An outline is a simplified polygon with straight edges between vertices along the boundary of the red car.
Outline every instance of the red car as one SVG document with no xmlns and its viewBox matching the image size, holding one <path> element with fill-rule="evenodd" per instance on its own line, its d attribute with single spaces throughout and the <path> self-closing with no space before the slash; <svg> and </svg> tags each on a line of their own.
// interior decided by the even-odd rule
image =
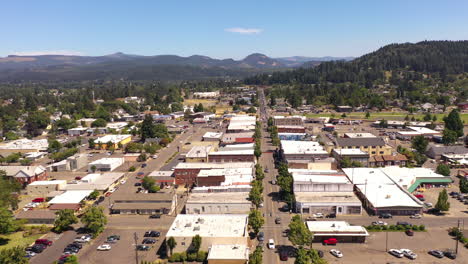
<svg viewBox="0 0 468 264">
<path fill-rule="evenodd" d="M 323 244 L 326 245 L 336 245 L 337 243 L 337 239 L 335 238 L 328 238 L 330 239 L 323 240 Z"/>
<path fill-rule="evenodd" d="M 32 200 L 32 202 L 37 203 L 41 203 L 45 201 L 45 199 L 43 198 L 36 198 Z"/>
<path fill-rule="evenodd" d="M 40 244 L 48 246 L 51 246 L 53 242 L 51 240 L 45 239 L 37 239 L 35 242 L 35 244 Z"/>
<path fill-rule="evenodd" d="M 414 195 L 416 198 L 424 198 L 424 195 L 422 194 L 418 194 Z"/>
</svg>

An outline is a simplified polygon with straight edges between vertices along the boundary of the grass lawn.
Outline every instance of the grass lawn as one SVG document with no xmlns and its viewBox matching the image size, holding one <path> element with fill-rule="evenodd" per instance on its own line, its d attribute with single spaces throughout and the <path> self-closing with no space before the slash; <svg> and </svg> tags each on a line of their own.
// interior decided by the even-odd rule
<svg viewBox="0 0 468 264">
<path fill-rule="evenodd" d="M 17 246 L 28 246 L 34 242 L 37 239 L 42 236 L 42 234 L 38 234 L 27 237 L 23 237 L 23 232 L 17 232 L 7 235 L 0 235 L 0 250 L 3 249 L 11 248 Z"/>
<path fill-rule="evenodd" d="M 407 113 L 397 112 L 378 112 L 376 113 L 370 113 L 370 117 L 369 120 L 378 120 L 382 119 L 393 120 L 402 120 L 406 117 Z M 347 119 L 365 119 L 365 112 L 354 112 L 352 113 L 347 113 Z M 333 114 L 327 113 L 320 114 L 306 114 L 306 117 L 316 118 L 317 117 L 329 117 Z M 468 124 L 468 113 L 461 113 L 460 116 L 462 120 L 465 124 Z M 437 122 L 442 122 L 443 117 L 449 114 L 436 114 L 437 118 Z M 415 114 L 414 116 L 417 120 L 418 118 L 422 120 L 425 114 Z M 339 113 L 335 114 L 335 118 L 340 118 L 341 114 Z M 411 119 L 411 114 L 410 117 Z"/>
</svg>

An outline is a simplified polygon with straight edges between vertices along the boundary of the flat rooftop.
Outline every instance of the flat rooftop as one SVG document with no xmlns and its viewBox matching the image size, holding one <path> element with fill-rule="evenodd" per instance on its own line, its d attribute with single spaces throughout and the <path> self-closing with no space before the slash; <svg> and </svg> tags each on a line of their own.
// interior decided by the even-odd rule
<svg viewBox="0 0 468 264">
<path fill-rule="evenodd" d="M 131 135 L 105 135 L 105 136 L 97 138 L 95 141 L 95 143 L 100 143 L 105 144 L 109 142 L 116 144 L 128 138 L 131 138 Z"/>
<path fill-rule="evenodd" d="M 369 154 L 368 153 L 363 151 L 360 149 L 333 149 L 333 152 L 337 153 L 338 155 L 353 156 L 369 156 Z"/>
<path fill-rule="evenodd" d="M 192 237 L 199 234 L 202 237 L 248 237 L 247 229 L 248 219 L 248 214 L 242 214 L 220 215 L 215 214 L 211 215 L 195 215 L 179 214 L 176 218 L 167 232 L 166 237 Z"/>
<path fill-rule="evenodd" d="M 187 204 L 197 204 L 218 203 L 222 204 L 229 203 L 237 204 L 242 203 L 246 203 L 250 204 L 251 202 L 247 200 L 249 193 L 247 192 L 213 192 L 209 193 L 191 193 L 187 201 Z"/>
<path fill-rule="evenodd" d="M 62 194 L 59 195 L 54 197 L 53 199 L 48 202 L 49 205 L 56 204 L 78 204 L 90 194 L 93 190 L 75 190 L 71 191 L 67 191 Z"/>
<path fill-rule="evenodd" d="M 207 157 L 208 153 L 210 153 L 212 146 L 195 146 L 190 149 L 190 151 L 184 156 L 187 158 L 203 158 Z"/>
<path fill-rule="evenodd" d="M 357 198 L 353 192 L 294 192 L 296 201 L 304 203 L 316 203 L 318 204 L 327 203 L 354 204 L 361 205 L 361 201 Z"/>
<path fill-rule="evenodd" d="M 251 162 L 242 162 L 222 163 L 209 163 L 197 162 L 189 163 L 179 162 L 175 167 L 175 169 L 214 169 L 235 168 L 253 168 L 255 163 Z"/>
<path fill-rule="evenodd" d="M 324 236 L 327 235 L 341 236 L 345 235 L 350 236 L 369 236 L 368 232 L 364 227 L 360 226 L 353 226 L 348 223 L 344 221 L 306 221 L 307 228 L 316 235 Z"/>
<path fill-rule="evenodd" d="M 19 150 L 24 149 L 31 149 L 46 150 L 48 147 L 48 140 L 46 139 L 42 139 L 32 140 L 24 138 L 0 144 L 0 149 L 15 149 Z"/>
<path fill-rule="evenodd" d="M 299 141 L 285 140 L 281 140 L 281 147 L 283 150 L 284 154 L 288 155 L 289 154 L 321 154 L 328 155 L 328 154 L 324 149 L 318 142 L 312 141 Z"/>
<path fill-rule="evenodd" d="M 123 158 L 102 158 L 97 160 L 96 160 L 90 163 L 89 164 L 89 165 L 102 164 L 119 164 L 123 163 Z"/>
<path fill-rule="evenodd" d="M 209 250 L 207 259 L 210 260 L 248 260 L 249 258 L 249 248 L 245 245 L 212 245 Z"/>
<path fill-rule="evenodd" d="M 203 138 L 211 138 L 220 139 L 222 137 L 223 133 L 219 132 L 220 133 L 216 132 L 206 132 L 203 136 Z"/>
<path fill-rule="evenodd" d="M 378 137 L 376 136 L 371 133 L 344 133 L 345 137 L 352 138 L 373 138 Z"/>
<path fill-rule="evenodd" d="M 35 181 L 29 184 L 29 186 L 42 185 L 53 185 L 62 184 L 66 184 L 67 181 L 65 180 L 53 180 L 49 181 Z"/>
</svg>

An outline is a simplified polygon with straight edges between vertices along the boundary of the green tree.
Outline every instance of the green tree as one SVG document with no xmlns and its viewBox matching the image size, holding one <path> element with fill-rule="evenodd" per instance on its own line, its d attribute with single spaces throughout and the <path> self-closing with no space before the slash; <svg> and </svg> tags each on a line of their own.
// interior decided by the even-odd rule
<svg viewBox="0 0 468 264">
<path fill-rule="evenodd" d="M 78 223 L 78 219 L 75 215 L 73 210 L 69 209 L 64 209 L 56 212 L 57 218 L 55 219 L 54 226 L 54 231 L 60 233 L 62 232 L 70 229 L 71 225 Z"/>
<path fill-rule="evenodd" d="M 26 125 L 26 129 L 28 134 L 34 137 L 40 135 L 43 129 L 47 128 L 50 122 L 50 119 L 48 113 L 41 111 L 37 111 L 35 112 L 29 112 L 27 117 L 25 121 Z"/>
<path fill-rule="evenodd" d="M 71 255 L 67 257 L 64 263 L 65 264 L 78 264 L 78 257 L 75 255 Z"/>
<path fill-rule="evenodd" d="M 439 194 L 437 202 L 435 206 L 435 208 L 441 211 L 448 211 L 450 207 L 450 202 L 448 202 L 448 196 L 446 188 L 439 193 Z"/>
<path fill-rule="evenodd" d="M 67 130 L 71 128 L 76 127 L 76 122 L 73 120 L 67 118 L 63 118 L 63 116 L 60 120 L 56 121 L 55 125 L 60 128 Z"/>
<path fill-rule="evenodd" d="M 365 118 L 368 119 L 371 117 L 370 112 L 367 111 L 365 115 Z"/>
<path fill-rule="evenodd" d="M 10 208 L 14 210 L 18 209 L 18 196 L 14 194 L 17 193 L 21 190 L 21 186 L 16 180 L 8 178 L 6 175 L 5 171 L 1 170 L 0 171 L 0 207 L 5 208 Z"/>
<path fill-rule="evenodd" d="M 299 215 L 295 215 L 291 220 L 289 227 L 288 238 L 291 242 L 293 245 L 302 247 L 303 246 L 310 245 L 310 248 L 312 248 L 313 235 L 302 220 L 300 216 Z"/>
<path fill-rule="evenodd" d="M 143 148 L 143 144 L 135 142 L 129 142 L 125 147 L 125 152 L 128 153 L 138 153 L 142 151 L 144 147 Z"/>
<path fill-rule="evenodd" d="M 172 255 L 174 247 L 175 248 L 177 244 L 177 243 L 174 238 L 175 237 L 169 237 L 167 241 L 167 245 L 170 251 L 170 255 Z"/>
<path fill-rule="evenodd" d="M 62 144 L 58 141 L 54 139 L 55 140 L 49 140 L 48 143 L 48 147 L 47 151 L 50 153 L 58 152 L 62 148 Z"/>
<path fill-rule="evenodd" d="M 142 179 L 142 187 L 147 190 L 151 193 L 154 193 L 160 190 L 160 186 L 155 185 L 155 180 L 153 178 L 146 176 Z"/>
<path fill-rule="evenodd" d="M 107 122 L 106 120 L 102 118 L 99 118 L 97 119 L 91 123 L 91 127 L 105 127 L 107 126 Z"/>
<path fill-rule="evenodd" d="M 139 162 L 143 162 L 147 160 L 148 158 L 146 154 L 147 153 L 142 153 L 137 157 L 137 161 Z"/>
<path fill-rule="evenodd" d="M 255 209 L 255 210 L 250 211 L 248 218 L 248 222 L 249 226 L 254 232 L 256 234 L 259 232 L 260 228 L 264 225 L 265 221 L 264 217 L 263 217 L 261 212 L 259 210 Z"/>
<path fill-rule="evenodd" d="M 458 138 L 464 135 L 463 129 L 464 127 L 463 123 L 460 117 L 459 110 L 457 109 L 453 109 L 449 114 L 448 116 L 444 118 L 445 126 L 445 128 L 453 131 L 456 132 Z"/>
<path fill-rule="evenodd" d="M 262 182 L 258 180 L 256 180 L 252 182 L 252 187 L 249 193 L 249 199 L 258 209 L 259 205 L 263 202 L 263 189 Z"/>
<path fill-rule="evenodd" d="M 183 105 L 179 102 L 174 102 L 176 103 L 172 103 L 171 106 L 171 110 L 172 112 L 176 112 L 183 111 Z"/>
<path fill-rule="evenodd" d="M 458 139 L 457 132 L 454 131 L 447 128 L 445 128 L 443 132 L 442 142 L 446 145 L 450 145 L 455 143 L 457 140 Z"/>
<path fill-rule="evenodd" d="M 257 247 L 251 255 L 250 253 L 249 260 L 248 264 L 263 264 L 263 256 L 261 247 Z"/>
<path fill-rule="evenodd" d="M 436 169 L 436 171 L 437 173 L 445 176 L 449 176 L 450 174 L 450 167 L 448 165 L 444 164 L 439 164 Z"/>
<path fill-rule="evenodd" d="M 20 246 L 14 246 L 16 247 L 8 248 L 0 250 L 0 264 L 27 264 L 29 263 L 29 259 L 25 257 L 25 248 Z"/>
<path fill-rule="evenodd" d="M 141 126 L 140 133 L 142 141 L 144 141 L 148 138 L 154 138 L 155 136 L 155 126 L 154 121 L 151 115 L 145 115 L 145 117 L 143 121 Z"/>
<path fill-rule="evenodd" d="M 18 226 L 17 226 L 13 217 L 13 213 L 9 210 L 5 208 L 1 207 L 0 208 L 0 234 L 8 234 L 12 232 L 16 231 L 16 230 Z"/>
<path fill-rule="evenodd" d="M 90 231 L 93 235 L 93 237 L 95 237 L 103 231 L 107 222 L 107 218 L 105 215 L 102 207 L 90 206 L 84 213 L 81 218 L 81 222 L 83 223 L 85 228 Z"/>
<path fill-rule="evenodd" d="M 95 139 L 89 138 L 88 140 L 88 144 L 90 149 L 94 149 L 95 147 Z"/>
<path fill-rule="evenodd" d="M 423 118 L 423 120 L 427 122 L 432 120 L 432 117 L 430 113 L 426 113 Z"/>
<path fill-rule="evenodd" d="M 297 255 L 294 264 L 312 264 L 311 259 L 309 255 L 307 250 L 302 247 L 300 247 L 297 251 Z"/>
<path fill-rule="evenodd" d="M 468 193 L 468 179 L 467 181 L 466 177 L 461 177 L 459 185 L 460 191 L 462 193 Z"/>
<path fill-rule="evenodd" d="M 428 145 L 428 141 L 424 136 L 420 135 L 415 137 L 414 137 L 412 141 L 412 148 L 414 149 L 420 154 L 424 155 L 426 151 Z"/>
<path fill-rule="evenodd" d="M 191 253 L 195 253 L 199 252 L 202 242 L 202 238 L 197 233 L 192 239 L 192 241 L 188 252 Z"/>
<path fill-rule="evenodd" d="M 104 107 L 100 106 L 96 111 L 94 115 L 94 117 L 98 119 L 102 119 L 106 121 L 110 121 L 111 119 L 111 115 Z"/>
<path fill-rule="evenodd" d="M 93 190 L 93 193 L 92 191 L 88 197 L 90 197 L 88 198 L 93 200 L 97 199 L 97 196 L 98 198 L 100 194 L 98 190 L 94 189 L 96 190 Z"/>
<path fill-rule="evenodd" d="M 276 104 L 276 98 L 274 94 L 272 93 L 270 96 L 270 106 L 275 106 Z"/>
</svg>

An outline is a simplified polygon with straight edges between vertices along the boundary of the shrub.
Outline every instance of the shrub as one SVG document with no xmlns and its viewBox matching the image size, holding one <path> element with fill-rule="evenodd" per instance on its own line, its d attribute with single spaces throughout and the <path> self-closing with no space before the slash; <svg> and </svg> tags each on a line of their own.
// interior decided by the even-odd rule
<svg viewBox="0 0 468 264">
<path fill-rule="evenodd" d="M 182 252 L 181 254 L 180 252 L 180 261 L 183 262 L 187 261 L 187 253 L 186 252 Z"/>
<path fill-rule="evenodd" d="M 396 230 L 397 229 L 395 225 L 390 225 L 388 229 L 391 230 Z"/>
<path fill-rule="evenodd" d="M 419 228 L 420 231 L 425 231 L 425 225 L 420 225 Z"/>
<path fill-rule="evenodd" d="M 419 226 L 415 225 L 414 225 L 410 228 L 414 231 L 419 231 Z"/>
<path fill-rule="evenodd" d="M 179 262 L 181 261 L 181 257 L 180 253 L 174 253 L 168 258 L 169 262 Z"/>
<path fill-rule="evenodd" d="M 461 232 L 459 229 L 460 228 L 454 227 L 450 228 L 449 229 L 449 235 L 457 237 L 458 236 L 462 233 Z"/>
<path fill-rule="evenodd" d="M 402 225 L 398 225 L 397 224 L 396 229 L 402 231 L 406 229 L 406 227 Z"/>
<path fill-rule="evenodd" d="M 384 225 L 383 227 L 382 225 L 382 230 L 388 230 L 388 226 Z"/>
<path fill-rule="evenodd" d="M 136 168 L 133 166 L 132 165 L 129 169 L 129 172 L 133 172 L 136 171 Z"/>
<path fill-rule="evenodd" d="M 195 252 L 196 253 L 191 253 L 187 254 L 187 260 L 190 261 L 196 261 L 197 257 L 197 253 Z"/>
<path fill-rule="evenodd" d="M 199 262 L 204 262 L 207 258 L 208 253 L 204 251 L 199 251 L 197 254 L 197 256 L 196 261 Z"/>
</svg>

